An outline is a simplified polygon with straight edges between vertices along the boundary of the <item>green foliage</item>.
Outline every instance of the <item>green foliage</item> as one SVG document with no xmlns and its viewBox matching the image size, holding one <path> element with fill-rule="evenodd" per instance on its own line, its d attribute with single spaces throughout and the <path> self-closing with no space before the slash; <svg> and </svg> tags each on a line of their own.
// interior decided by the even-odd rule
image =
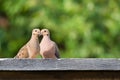
<svg viewBox="0 0 120 80">
<path fill-rule="evenodd" d="M 37 27 L 41 29 L 43 28 L 47 28 L 50 30 L 51 34 L 51 39 L 55 41 L 58 45 L 60 49 L 61 55 L 64 58 L 83 58 L 87 57 L 94 58 L 104 58 L 102 57 L 108 58 L 112 57 L 113 59 L 114 57 L 119 58 L 120 56 L 120 26 L 120 4 L 119 6 L 120 1 L 118 0 L 0 0 L 0 17 L 6 18 L 4 19 L 7 20 L 9 24 L 7 26 L 1 25 L 0 26 L 0 57 L 12 57 L 16 55 L 18 51 L 21 47 L 23 45 L 28 41 L 31 36 L 31 33 L 32 29 Z"/>
</svg>

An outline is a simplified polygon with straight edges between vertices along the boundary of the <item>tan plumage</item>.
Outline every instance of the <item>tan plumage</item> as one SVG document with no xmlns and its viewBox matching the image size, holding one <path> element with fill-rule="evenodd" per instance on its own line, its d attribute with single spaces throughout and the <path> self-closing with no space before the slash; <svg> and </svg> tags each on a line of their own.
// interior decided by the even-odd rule
<svg viewBox="0 0 120 80">
<path fill-rule="evenodd" d="M 39 44 L 39 39 L 38 38 L 40 35 L 41 34 L 39 29 L 33 29 L 31 39 L 26 43 L 28 44 L 26 44 L 20 49 L 18 53 L 14 58 L 34 58 L 38 55 L 36 54 L 39 54 L 40 49 Z"/>
<path fill-rule="evenodd" d="M 55 42 L 50 39 L 50 33 L 48 29 L 42 29 L 41 31 L 41 35 L 43 35 L 43 37 L 40 44 L 40 53 L 43 59 L 44 58 L 60 58 L 59 53 L 58 47 L 57 46 Z"/>
</svg>

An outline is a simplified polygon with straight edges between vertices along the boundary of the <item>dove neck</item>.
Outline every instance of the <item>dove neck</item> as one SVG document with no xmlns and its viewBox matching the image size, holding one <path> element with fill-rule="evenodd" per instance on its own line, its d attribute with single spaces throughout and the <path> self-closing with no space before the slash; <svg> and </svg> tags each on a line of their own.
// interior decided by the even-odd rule
<svg viewBox="0 0 120 80">
<path fill-rule="evenodd" d="M 49 35 L 45 35 L 44 34 L 43 39 L 50 39 L 50 36 Z"/>
<path fill-rule="evenodd" d="M 32 35 L 31 37 L 32 41 L 33 39 L 38 40 L 38 35 Z"/>
</svg>

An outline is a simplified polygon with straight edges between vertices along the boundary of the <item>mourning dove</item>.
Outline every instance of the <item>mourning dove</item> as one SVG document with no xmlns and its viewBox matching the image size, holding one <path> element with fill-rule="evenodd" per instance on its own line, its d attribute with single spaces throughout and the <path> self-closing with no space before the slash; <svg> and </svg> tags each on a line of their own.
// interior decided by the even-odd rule
<svg viewBox="0 0 120 80">
<path fill-rule="evenodd" d="M 58 47 L 57 46 L 55 42 L 50 39 L 50 33 L 48 29 L 42 29 L 41 32 L 41 34 L 43 37 L 40 43 L 40 53 L 43 59 L 44 58 L 60 58 L 59 53 Z"/>
<path fill-rule="evenodd" d="M 39 43 L 39 39 L 38 38 L 40 35 L 41 34 L 39 29 L 34 29 L 33 28 L 32 33 L 31 39 L 26 43 L 28 44 L 26 44 L 20 49 L 18 53 L 14 58 L 34 58 L 38 55 L 36 54 L 39 54 L 40 48 Z"/>
</svg>

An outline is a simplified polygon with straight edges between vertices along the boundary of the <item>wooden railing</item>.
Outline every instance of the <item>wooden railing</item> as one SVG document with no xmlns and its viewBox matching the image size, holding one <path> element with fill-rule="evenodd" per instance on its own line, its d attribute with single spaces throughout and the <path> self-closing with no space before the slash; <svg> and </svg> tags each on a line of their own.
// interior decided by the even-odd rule
<svg viewBox="0 0 120 80">
<path fill-rule="evenodd" d="M 79 58 L 60 59 L 16 59 L 8 58 L 10 59 L 1 58 L 0 61 L 0 80 L 9 80 L 7 79 L 16 80 L 89 80 L 120 80 L 120 59 L 110 58 L 103 59 L 97 58 L 83 58 L 77 59 Z"/>
</svg>

